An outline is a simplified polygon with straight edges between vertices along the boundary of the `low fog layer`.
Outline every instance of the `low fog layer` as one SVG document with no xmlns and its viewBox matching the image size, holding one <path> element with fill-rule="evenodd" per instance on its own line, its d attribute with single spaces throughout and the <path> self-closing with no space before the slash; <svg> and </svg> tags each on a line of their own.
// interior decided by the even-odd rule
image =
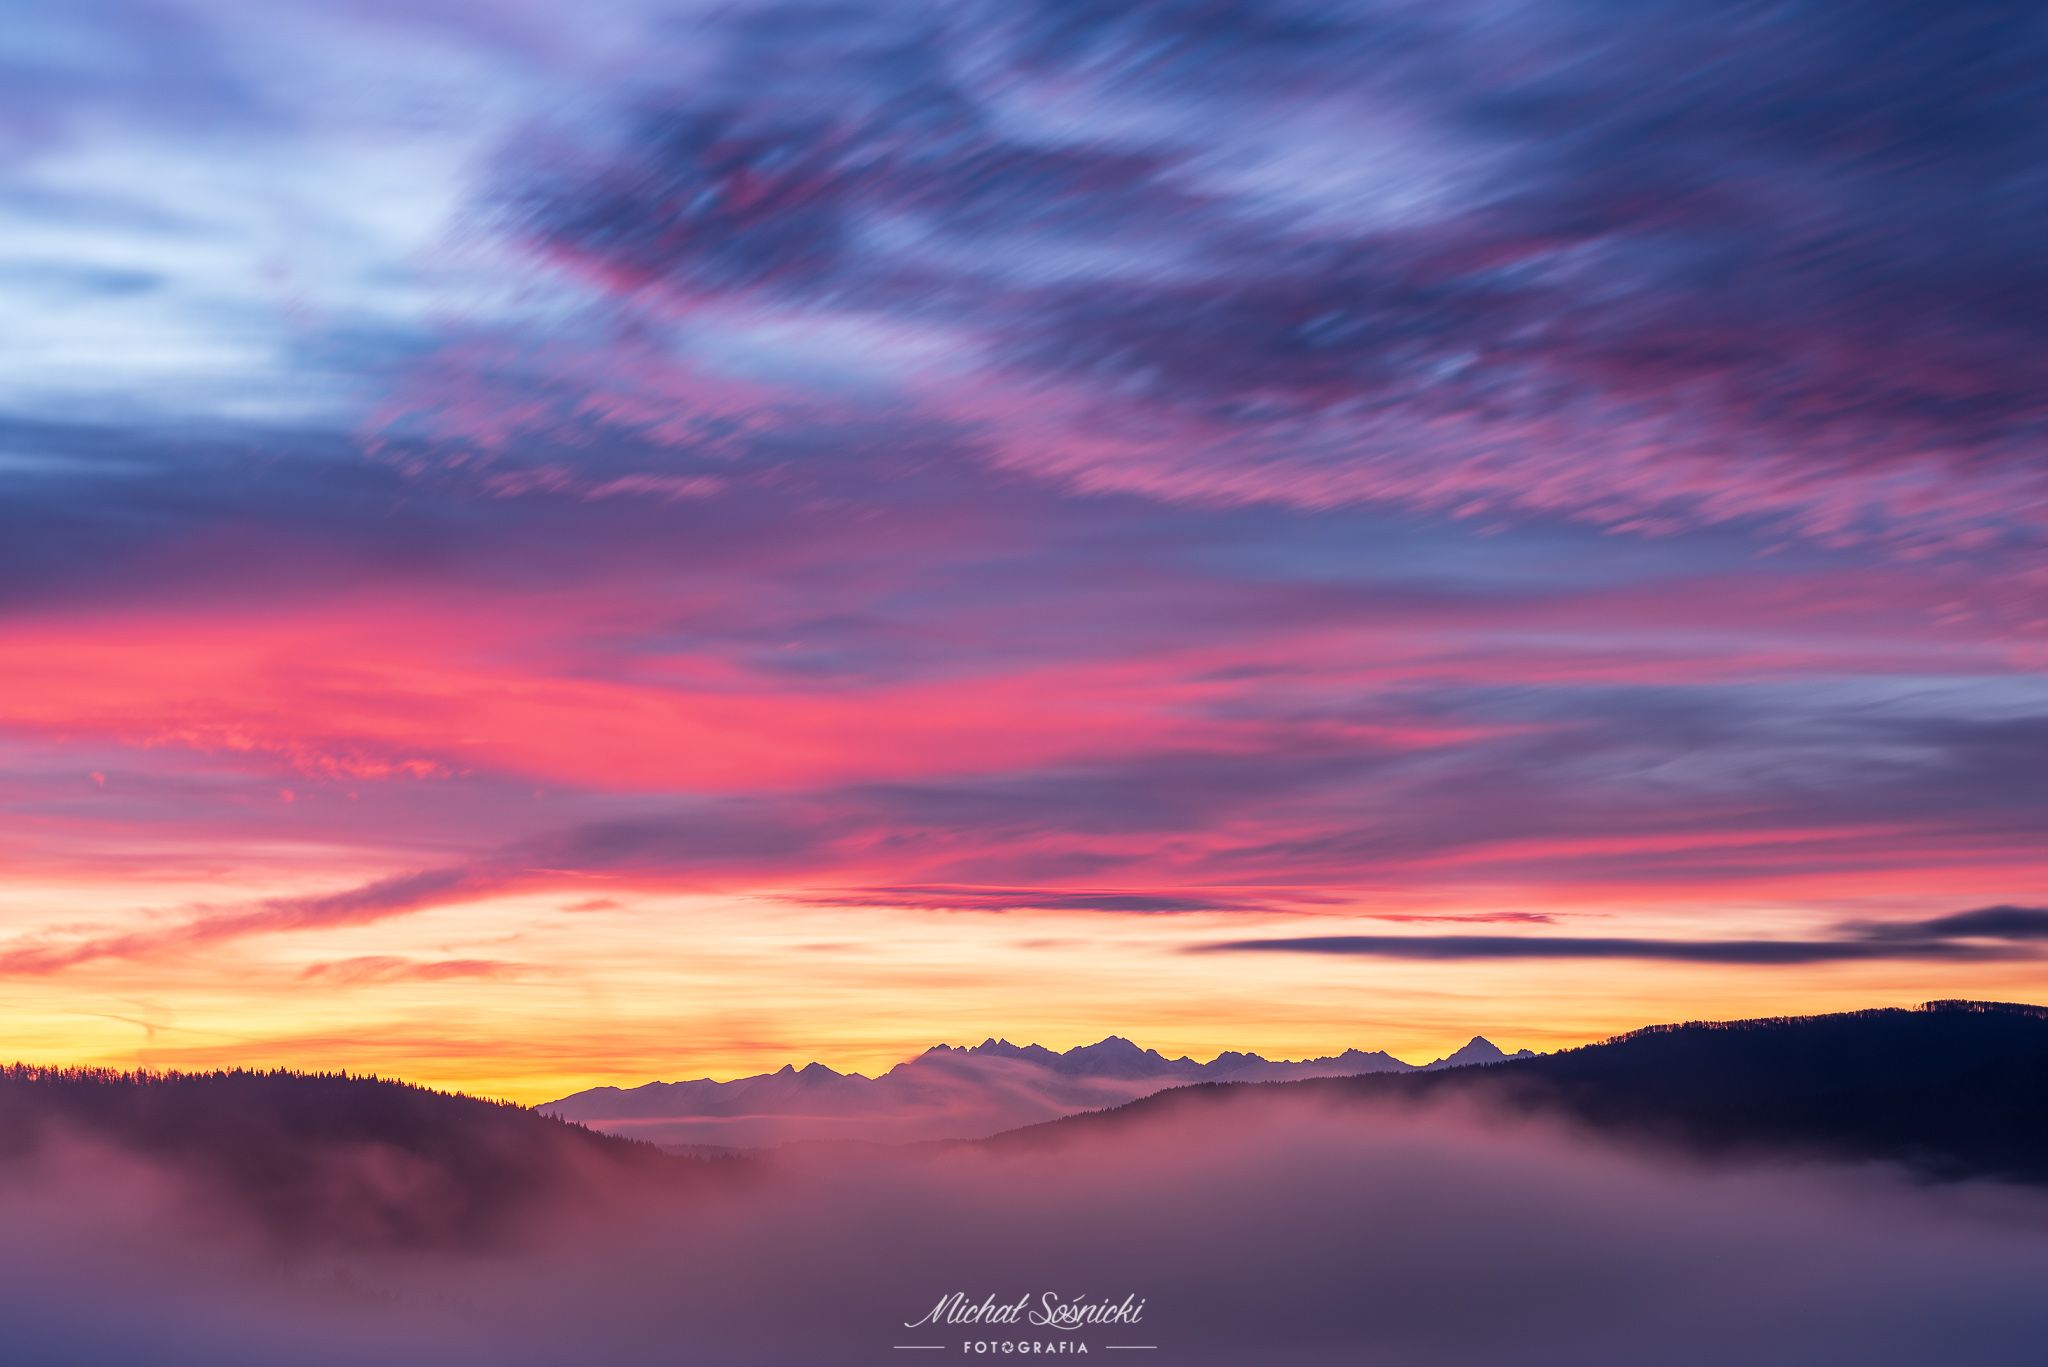
<svg viewBox="0 0 2048 1367">
<path fill-rule="evenodd" d="M 2048 1197 L 1994 1185 L 1917 1186 L 1886 1169 L 1802 1165 L 1703 1167 L 1624 1151 L 1549 1125 L 1450 1107 L 1324 1107 L 1255 1090 L 1212 1106 L 1024 1147 L 821 1153 L 707 1166 L 700 1180 L 670 1184 L 625 1168 L 592 1169 L 485 1243 L 372 1245 L 260 1220 L 231 1185 L 73 1137 L 54 1137 L 0 1176 L 0 1306 L 17 1360 L 80 1363 L 818 1364 L 907 1361 L 894 1344 L 943 1343 L 915 1360 L 956 1360 L 965 1342 L 1085 1340 L 1098 1361 L 1109 1343 L 1158 1344 L 1150 1363 L 1486 1363 L 1985 1363 L 2034 1361 L 2048 1334 Z M 954 1290 L 970 1299 L 1144 1300 L 1139 1324 L 1067 1333 L 1030 1326 L 906 1328 Z M 380 1172 L 374 1153 L 336 1159 L 340 1188 Z"/>
</svg>

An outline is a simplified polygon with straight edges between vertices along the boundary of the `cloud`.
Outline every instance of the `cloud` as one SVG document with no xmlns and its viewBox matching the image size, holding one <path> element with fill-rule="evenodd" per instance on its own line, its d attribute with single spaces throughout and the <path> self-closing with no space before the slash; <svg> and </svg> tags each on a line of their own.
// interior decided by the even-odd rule
<svg viewBox="0 0 2048 1367">
<path fill-rule="evenodd" d="M 2040 886 L 2048 701 L 2041 688 L 2043 30 L 2024 7 L 1547 3 L 852 3 L 261 5 L 121 3 L 29 5 L 0 58 L 0 228 L 19 264 L 1 269 L 0 498 L 0 862 L 39 890 L 8 921 L 0 971 L 29 974 L 113 956 L 186 956 L 164 981 L 194 1022 L 220 1002 L 237 937 L 365 927 L 472 896 L 687 891 L 1082 915 L 1256 917 L 1270 906 L 1465 920 L 1504 886 L 1559 914 L 1653 906 L 1674 938 L 1712 940 L 1717 907 L 1975 906 Z M 2003 954 L 2031 941 L 1903 937 Z"/>
<path fill-rule="evenodd" d="M 1886 959 L 1971 961 L 2032 956 L 2029 952 L 1943 942 L 1899 942 L 1891 944 L 1787 940 L 1666 940 L 1618 937 L 1333 935 L 1227 941 L 1194 948 L 1199 953 L 1283 952 L 1441 961 L 1500 959 L 1623 959 L 1735 965 L 1793 965 Z"/>
<path fill-rule="evenodd" d="M 392 956 L 360 956 L 347 959 L 310 965 L 299 974 L 300 981 L 349 986 L 409 981 L 430 982 L 461 978 L 502 978 L 526 971 L 528 966 L 495 960 L 461 959 L 430 961 L 411 960 Z"/>
<path fill-rule="evenodd" d="M 1919 921 L 1846 925 L 1834 939 L 1661 939 L 1624 937 L 1452 935 L 1435 936 L 1335 935 L 1239 939 L 1190 947 L 1192 953 L 1296 953 L 1438 961 L 1521 959 L 1635 960 L 1726 965 L 1780 966 L 1885 960 L 1924 961 L 2030 960 L 2039 956 L 2031 941 L 2048 940 L 2048 910 L 2000 906 Z"/>
<path fill-rule="evenodd" d="M 96 937 L 60 944 L 22 946 L 0 953 L 0 974 L 41 975 L 108 958 L 144 958 L 185 952 L 254 935 L 361 925 L 483 895 L 506 884 L 506 874 L 461 866 L 393 875 L 332 893 L 265 899 L 243 909 L 205 913 L 162 928 Z"/>
<path fill-rule="evenodd" d="M 801 9 L 763 0 L 707 21 L 689 80 L 626 82 L 617 129 L 583 133 L 582 152 L 513 176 L 503 199 L 536 250 L 616 292 L 699 322 L 700 341 L 780 322 L 786 336 L 862 332 L 858 369 L 816 342 L 805 362 L 867 379 L 978 435 L 1003 463 L 1097 488 L 1197 501 L 1400 502 L 1449 511 L 1564 514 L 1642 531 L 1756 517 L 1829 542 L 1870 537 L 1960 547 L 2041 536 L 2038 470 L 2026 455 L 2043 427 L 2043 274 L 2031 227 L 2041 214 L 2042 35 L 2023 6 L 1847 15 L 1826 4 L 1783 4 L 1760 16 L 1571 3 L 1533 11 L 1474 0 L 1427 9 L 1307 4 L 1196 12 L 1123 4 Z M 1674 61 L 1704 49 L 1729 55 L 1680 84 L 1664 78 Z"/>
<path fill-rule="evenodd" d="M 1375 738 L 1328 745 L 1314 728 L 1265 730 L 1258 747 L 1128 751 L 1075 762 L 764 793 L 569 804 L 569 811 L 612 813 L 518 836 L 454 862 L 323 894 L 203 911 L 181 923 L 83 939 L 28 939 L 0 952 L 0 973 L 48 973 L 100 958 L 157 956 L 252 935 L 360 924 L 509 890 L 589 886 L 780 892 L 817 903 L 850 886 L 850 904 L 1133 913 L 1260 911 L 1335 902 L 1367 914 L 1416 910 L 1351 890 L 1396 881 L 1409 895 L 1483 876 L 1597 891 L 1779 886 L 1839 899 L 1892 868 L 1974 869 L 1979 886 L 2007 876 L 1982 862 L 1985 841 L 2010 842 L 2009 866 L 2020 869 L 2042 800 L 2031 760 L 2044 738 L 2035 716 L 1967 718 L 1914 706 L 1841 711 L 1792 693 L 1727 693 L 1685 688 L 1440 690 L 1395 712 L 1433 726 L 1424 745 Z M 1932 928 L 1913 936 L 1763 943 L 1600 938 L 1340 937 L 1319 950 L 1439 959 L 1555 956 L 1735 963 L 1824 963 L 1867 959 L 1992 960 L 2020 955 L 2017 943 L 1982 944 Z M 1224 887 L 1275 889 L 1256 897 Z"/>
<path fill-rule="evenodd" d="M 2008 905 L 1998 905 L 1915 922 L 1889 923 L 1869 927 L 1868 934 L 1888 937 L 1946 939 L 1992 939 L 2023 941 L 2048 939 L 2048 909 Z"/>
<path fill-rule="evenodd" d="M 814 905 L 850 907 L 893 907 L 969 911 L 1072 910 L 1138 914 L 1171 914 L 1196 912 L 1257 910 L 1264 904 L 1260 899 L 1241 896 L 1219 896 L 1189 892 L 1094 891 L 1048 888 L 1013 888 L 931 885 L 914 885 L 828 890 L 792 896 L 788 899 Z"/>
</svg>

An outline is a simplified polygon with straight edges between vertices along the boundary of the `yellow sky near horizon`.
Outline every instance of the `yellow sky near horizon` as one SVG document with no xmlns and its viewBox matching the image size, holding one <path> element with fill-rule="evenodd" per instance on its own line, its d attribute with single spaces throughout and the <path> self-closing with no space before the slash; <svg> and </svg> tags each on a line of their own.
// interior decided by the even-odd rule
<svg viewBox="0 0 2048 1367">
<path fill-rule="evenodd" d="M 1483 1033 L 1507 1049 L 1570 1047 L 1652 1022 L 1840 1010 L 1953 996 L 2048 997 L 2048 975 L 2039 964 L 1872 962 L 1767 967 L 1635 962 L 1624 976 L 1603 960 L 1416 961 L 1310 954 L 1195 954 L 1188 947 L 1251 935 L 1403 933 L 1367 916 L 1274 914 L 1249 927 L 1242 913 L 1124 916 L 1050 911 L 992 913 L 816 906 L 761 897 L 623 896 L 610 906 L 556 893 L 483 898 L 370 924 L 259 935 L 131 960 L 112 957 L 0 981 L 9 1056 L 34 1063 L 193 1068 L 245 1065 L 362 1071 L 534 1104 L 594 1085 L 748 1074 L 815 1060 L 844 1071 L 877 1072 L 936 1043 L 974 1043 L 993 1035 L 1062 1049 L 1118 1033 L 1168 1054 L 1207 1058 L 1227 1048 L 1300 1058 L 1356 1047 L 1426 1062 Z M 1796 934 L 1791 913 L 1755 912 L 1747 925 L 1756 934 Z"/>
</svg>

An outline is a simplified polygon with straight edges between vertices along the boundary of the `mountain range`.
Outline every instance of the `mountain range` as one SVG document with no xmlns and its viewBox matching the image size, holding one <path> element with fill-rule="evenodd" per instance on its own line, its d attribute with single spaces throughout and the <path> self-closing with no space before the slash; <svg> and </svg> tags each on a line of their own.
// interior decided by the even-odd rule
<svg viewBox="0 0 2048 1367">
<path fill-rule="evenodd" d="M 2048 1183 L 2048 1006 L 1946 1001 L 1833 1015 L 1647 1027 L 1605 1042 L 1549 1054 L 1506 1056 L 1482 1040 L 1428 1066 L 1358 1051 L 1290 1064 L 1230 1053 L 1206 1064 L 1164 1057 L 1117 1038 L 1063 1053 L 994 1041 L 972 1048 L 937 1048 L 873 1080 L 814 1066 L 763 1075 L 786 1082 L 805 1074 L 827 1094 L 902 1075 L 946 1093 L 942 1080 L 965 1074 L 977 1097 L 990 1071 L 1007 1068 L 1098 1087 L 1154 1088 L 1130 1103 L 1036 1123 L 972 1143 L 999 1149 L 1159 1133 L 1147 1119 L 1246 1116 L 1308 1098 L 1327 1116 L 1355 1104 L 1365 1126 L 1390 1105 L 1446 1099 L 1566 1119 L 1588 1136 L 1717 1156 L 1797 1157 L 1900 1164 L 1930 1179 Z M 694 1162 L 516 1107 L 373 1078 L 246 1071 L 162 1075 L 17 1066 L 0 1069 L 0 1181 L 49 1172 L 31 1165 L 66 1153 L 79 1164 L 136 1159 L 250 1213 L 277 1236 L 341 1244 L 425 1247 L 490 1243 L 524 1227 L 551 1202 L 586 1210 L 660 1189 L 712 1189 L 755 1172 L 752 1161 Z M 1358 1073 L 1308 1076 L 1313 1069 L 1359 1068 Z"/>
<path fill-rule="evenodd" d="M 596 1129 L 681 1149 L 762 1147 L 792 1142 L 827 1141 L 902 1142 L 977 1138 L 1075 1113 L 1117 1106 L 1171 1087 L 1200 1083 L 1279 1082 L 1444 1070 L 1532 1056 L 1528 1050 L 1507 1054 L 1482 1036 L 1430 1064 L 1410 1064 L 1381 1051 L 1346 1050 L 1340 1054 L 1304 1060 L 1269 1060 L 1257 1054 L 1229 1050 L 1204 1063 L 1186 1056 L 1170 1058 L 1116 1035 L 1064 1051 L 992 1038 L 973 1046 L 938 1045 L 876 1076 L 838 1072 L 817 1062 L 727 1081 L 706 1078 L 584 1090 L 541 1107 L 542 1112 Z"/>
</svg>

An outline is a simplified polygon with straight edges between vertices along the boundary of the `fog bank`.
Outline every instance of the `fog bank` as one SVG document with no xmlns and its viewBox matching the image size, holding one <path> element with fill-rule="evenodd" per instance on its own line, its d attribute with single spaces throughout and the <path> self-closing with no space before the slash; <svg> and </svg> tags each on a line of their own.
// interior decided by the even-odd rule
<svg viewBox="0 0 2048 1367">
<path fill-rule="evenodd" d="M 0 1176 L 0 1304 L 18 1360 L 99 1363 L 809 1364 L 957 1360 L 966 1342 L 1086 1342 L 1095 1361 L 1111 1343 L 1157 1344 L 1148 1363 L 1640 1364 L 2032 1362 L 2048 1329 L 2048 1199 L 2033 1191 L 1987 1185 L 1923 1188 L 1886 1169 L 1806 1165 L 1704 1167 L 1618 1149 L 1547 1124 L 1443 1107 L 1332 1110 L 1254 1092 L 1223 1105 L 1077 1133 L 1049 1146 L 792 1154 L 676 1186 L 613 1175 L 614 1188 L 563 1199 L 489 1248 L 433 1251 L 280 1235 L 216 1185 L 96 1144 L 60 1137 Z M 969 1300 L 1143 1300 L 1139 1323 L 1068 1331 L 1025 1325 L 906 1327 L 955 1290 Z M 946 1352 L 902 1353 L 894 1344 L 943 1343 Z"/>
</svg>

